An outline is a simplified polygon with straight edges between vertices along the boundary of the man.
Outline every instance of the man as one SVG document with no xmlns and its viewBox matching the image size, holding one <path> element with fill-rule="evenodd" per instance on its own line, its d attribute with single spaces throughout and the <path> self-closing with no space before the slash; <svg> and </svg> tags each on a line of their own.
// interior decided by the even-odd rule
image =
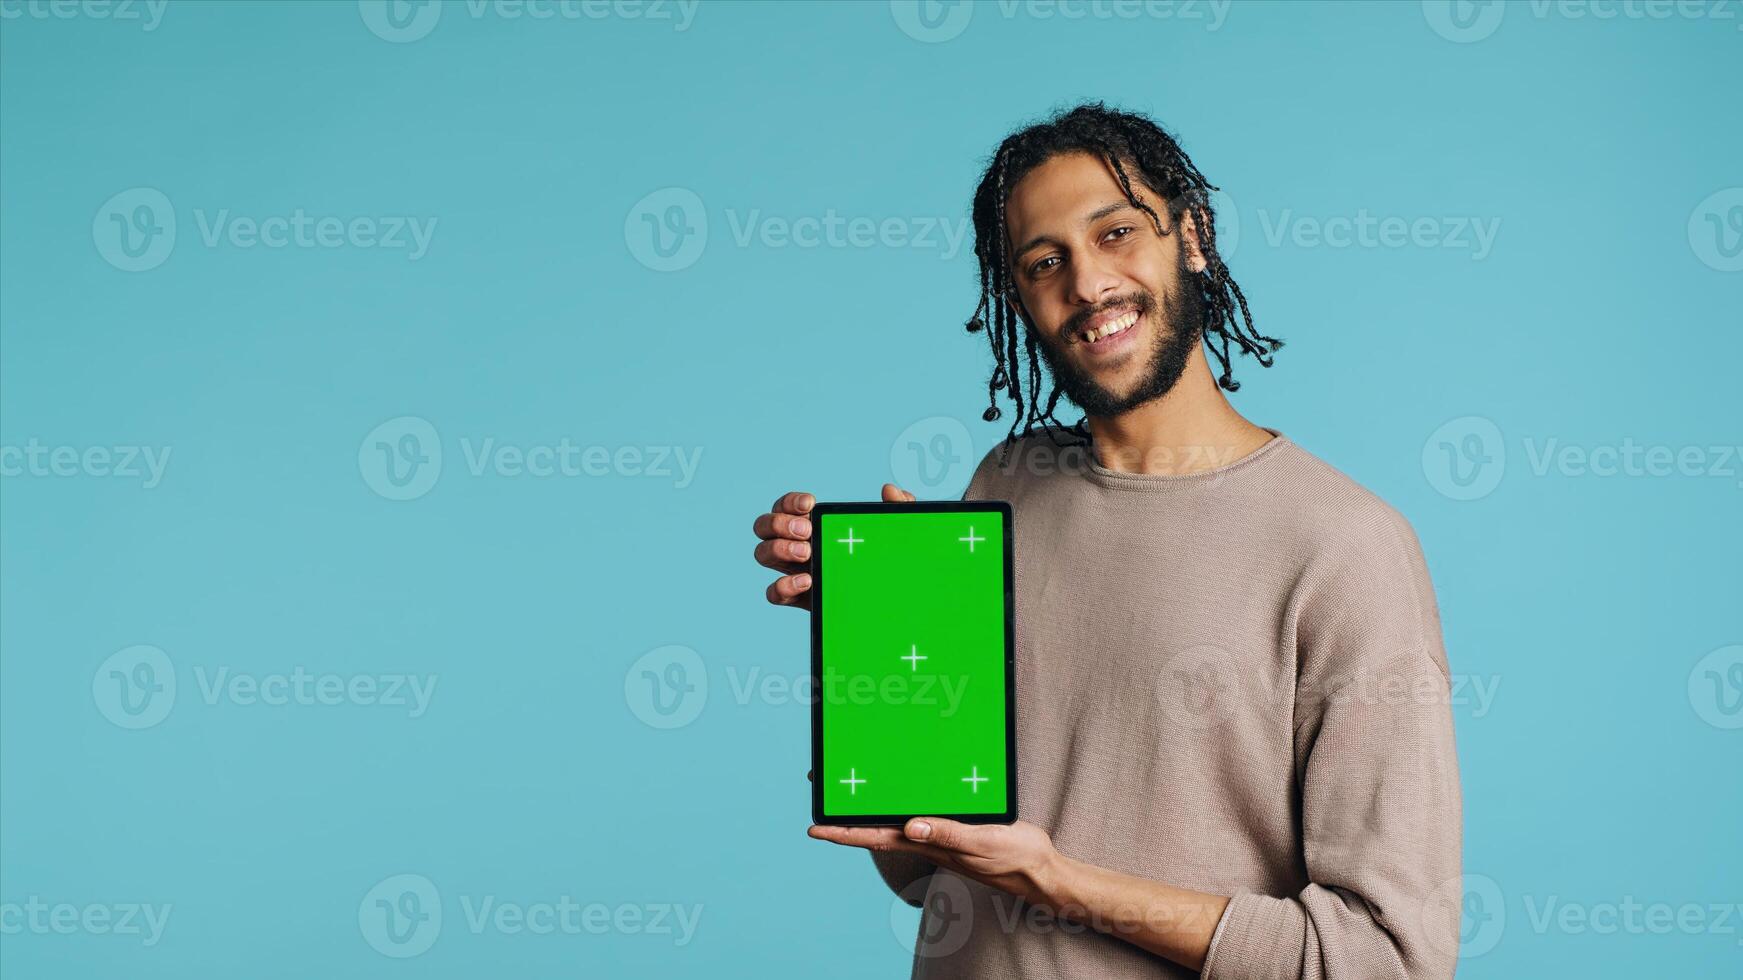
<svg viewBox="0 0 1743 980">
<path fill-rule="evenodd" d="M 973 203 L 982 292 L 970 331 L 988 328 L 995 360 L 989 392 L 1005 391 L 1018 411 L 1004 446 L 981 461 L 964 497 L 1009 499 L 1014 507 L 1020 821 L 1008 827 L 919 818 L 900 828 L 811 827 L 811 837 L 869 849 L 888 885 L 924 908 L 914 976 L 1281 978 L 1369 979 L 1451 977 L 1457 956 L 1461 802 L 1437 607 L 1415 535 L 1397 512 L 1280 434 L 1247 421 L 1230 404 L 1232 350 L 1268 364 L 1277 342 L 1254 331 L 1245 300 L 1216 251 L 1210 186 L 1173 139 L 1149 119 L 1090 103 L 1015 133 L 1000 144 Z M 756 520 L 758 562 L 783 573 L 767 592 L 775 604 L 807 606 L 811 494 L 793 492 Z M 1069 429 L 1052 417 L 1062 394 L 1086 413 Z M 884 500 L 914 499 L 886 483 Z M 1055 385 L 1040 397 L 1042 363 Z"/>
</svg>

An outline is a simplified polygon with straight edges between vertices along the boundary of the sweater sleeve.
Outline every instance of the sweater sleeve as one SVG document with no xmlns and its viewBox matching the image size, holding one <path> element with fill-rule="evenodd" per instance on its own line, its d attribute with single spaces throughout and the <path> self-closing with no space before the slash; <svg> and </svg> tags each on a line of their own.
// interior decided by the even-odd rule
<svg viewBox="0 0 1743 980">
<path fill-rule="evenodd" d="M 1242 891 L 1233 896 L 1213 937 L 1202 974 L 1204 980 L 1424 980 L 1453 977 L 1459 939 L 1458 881 L 1461 857 L 1461 806 L 1446 662 L 1436 602 L 1416 537 L 1401 517 L 1389 510 L 1361 523 L 1355 539 L 1315 562 L 1294 602 L 1297 660 L 1294 751 L 1301 798 L 1301 846 L 1308 884 L 1295 894 L 1281 897 Z"/>
</svg>

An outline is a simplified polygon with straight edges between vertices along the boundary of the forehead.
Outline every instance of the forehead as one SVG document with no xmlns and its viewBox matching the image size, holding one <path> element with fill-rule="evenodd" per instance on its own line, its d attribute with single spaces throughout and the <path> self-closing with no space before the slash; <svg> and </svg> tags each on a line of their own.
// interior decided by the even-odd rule
<svg viewBox="0 0 1743 980">
<path fill-rule="evenodd" d="M 1126 203 L 1126 197 L 1111 166 L 1100 157 L 1084 152 L 1069 152 L 1052 157 L 1032 169 L 1013 187 L 1006 204 L 1006 222 L 1010 239 L 1019 245 L 1037 235 L 1059 235 L 1079 227 L 1085 217 L 1108 205 Z M 1147 189 L 1127 165 L 1127 176 L 1133 178 L 1133 193 L 1141 201 L 1148 201 Z"/>
</svg>

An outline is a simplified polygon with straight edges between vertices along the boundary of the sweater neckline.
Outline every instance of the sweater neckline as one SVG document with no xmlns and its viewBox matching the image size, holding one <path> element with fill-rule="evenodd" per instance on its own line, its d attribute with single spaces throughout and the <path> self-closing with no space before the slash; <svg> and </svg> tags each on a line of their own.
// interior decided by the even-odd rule
<svg viewBox="0 0 1743 980">
<path fill-rule="evenodd" d="M 1291 440 L 1274 428 L 1260 426 L 1273 437 L 1259 447 L 1239 459 L 1211 469 L 1188 474 L 1147 474 L 1111 470 L 1101 464 L 1097 458 L 1092 438 L 1086 452 L 1087 466 L 1083 471 L 1084 478 L 1098 485 L 1112 489 L 1135 491 L 1164 491 L 1182 489 L 1219 481 L 1234 473 L 1254 466 L 1276 453 Z"/>
</svg>

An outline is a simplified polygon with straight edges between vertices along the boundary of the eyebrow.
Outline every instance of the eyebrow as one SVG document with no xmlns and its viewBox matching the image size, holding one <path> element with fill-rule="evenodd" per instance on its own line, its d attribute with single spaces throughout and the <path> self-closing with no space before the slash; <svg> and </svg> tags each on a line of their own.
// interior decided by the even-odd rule
<svg viewBox="0 0 1743 980">
<path fill-rule="evenodd" d="M 1081 219 L 1080 224 L 1087 226 L 1109 215 L 1125 210 L 1136 210 L 1128 200 L 1121 199 L 1104 205 L 1089 213 Z M 1063 243 L 1051 236 L 1045 234 L 1035 236 L 1016 249 L 1012 254 L 1013 258 L 1021 256 L 1036 246 L 1044 244 L 1062 245 Z"/>
</svg>

